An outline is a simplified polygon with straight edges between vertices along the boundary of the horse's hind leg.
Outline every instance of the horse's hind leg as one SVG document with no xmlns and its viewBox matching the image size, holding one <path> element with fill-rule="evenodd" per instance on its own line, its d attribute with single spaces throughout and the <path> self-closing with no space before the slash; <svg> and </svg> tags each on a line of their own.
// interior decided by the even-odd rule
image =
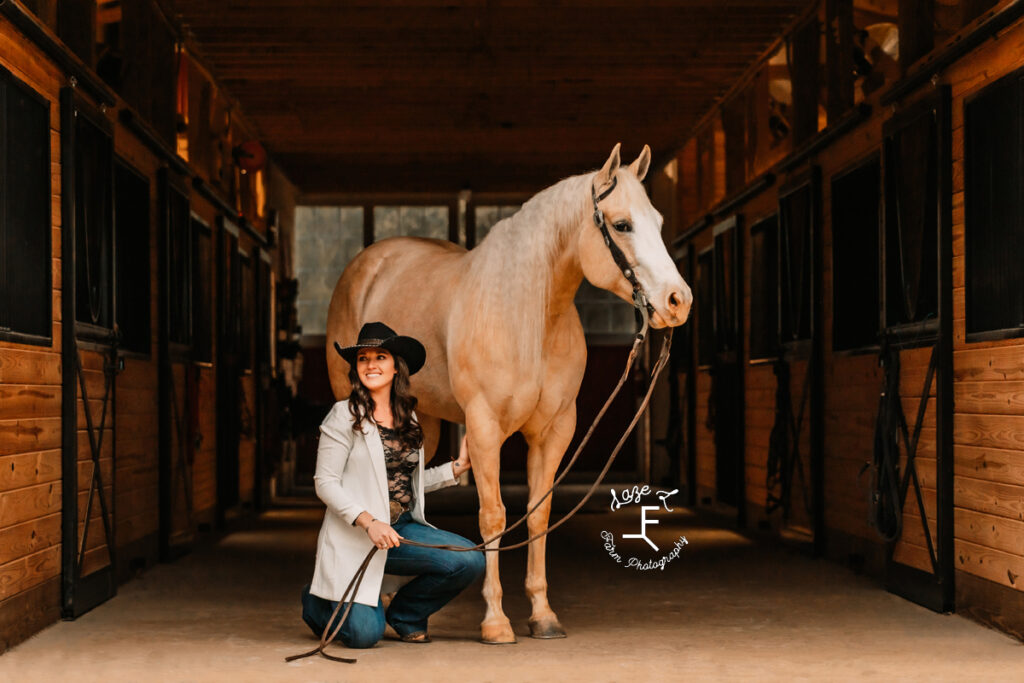
<svg viewBox="0 0 1024 683">
<path fill-rule="evenodd" d="M 499 462 L 500 450 L 503 439 L 497 422 L 489 415 L 467 411 L 467 429 L 468 445 L 480 504 L 479 523 L 483 540 L 489 539 L 503 532 L 506 526 L 505 507 L 502 502 L 499 483 Z M 515 643 L 516 639 L 508 618 L 502 610 L 502 589 L 499 577 L 499 552 L 486 552 L 486 572 L 482 592 L 488 608 L 481 624 L 481 640 L 486 643 Z M 487 547 L 497 547 L 501 541 L 496 541 Z"/>
<path fill-rule="evenodd" d="M 533 507 L 552 485 L 559 464 L 572 439 L 576 421 L 575 406 L 570 403 L 570 407 L 554 418 L 537 437 L 528 437 L 529 449 L 527 465 L 529 492 L 528 509 Z M 532 604 L 532 612 L 529 624 L 532 638 L 565 638 L 566 633 L 548 602 L 545 558 L 547 535 L 530 543 L 528 553 L 528 564 L 525 587 Z M 552 501 L 549 495 L 527 521 L 530 538 L 544 532 L 548 527 Z"/>
</svg>

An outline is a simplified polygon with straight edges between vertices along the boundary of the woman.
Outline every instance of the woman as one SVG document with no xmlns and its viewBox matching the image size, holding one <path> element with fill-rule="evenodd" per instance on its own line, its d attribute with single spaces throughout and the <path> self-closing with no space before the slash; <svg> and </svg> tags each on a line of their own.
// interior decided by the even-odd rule
<svg viewBox="0 0 1024 683">
<path fill-rule="evenodd" d="M 458 460 L 425 469 L 421 430 L 413 411 L 417 401 L 409 392 L 409 377 L 423 367 L 426 351 L 415 338 L 400 336 L 382 322 L 364 324 L 356 344 L 343 348 L 335 342 L 335 349 L 350 364 L 351 395 L 334 405 L 322 424 L 314 481 L 316 494 L 328 506 L 318 540 L 313 582 L 302 590 L 303 619 L 318 638 L 370 548 L 380 548 L 370 562 L 347 619 L 338 635 L 346 646 L 356 648 L 372 647 L 383 635 L 386 621 L 405 642 L 428 643 L 427 618 L 444 606 L 482 573 L 485 564 L 482 551 L 449 551 L 401 544 L 403 539 L 432 544 L 448 544 L 471 548 L 474 543 L 428 524 L 424 517 L 424 493 L 453 484 L 470 466 L 465 439 Z M 397 591 L 385 612 L 380 596 L 385 573 L 411 579 Z"/>
</svg>

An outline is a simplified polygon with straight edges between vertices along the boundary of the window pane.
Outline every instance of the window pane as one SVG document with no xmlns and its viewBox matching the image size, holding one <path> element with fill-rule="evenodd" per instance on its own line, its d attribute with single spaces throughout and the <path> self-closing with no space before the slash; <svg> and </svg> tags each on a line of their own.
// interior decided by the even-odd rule
<svg viewBox="0 0 1024 683">
<path fill-rule="evenodd" d="M 503 219 L 513 215 L 519 210 L 520 205 L 481 205 L 475 207 L 475 232 L 476 244 L 479 244 L 487 235 L 496 223 Z"/>
<path fill-rule="evenodd" d="M 150 187 L 147 181 L 122 164 L 117 164 L 115 171 L 115 210 L 117 253 L 117 321 L 122 334 L 121 345 L 128 350 L 144 353 L 150 353 L 150 215 Z"/>
<path fill-rule="evenodd" d="M 4 139 L 0 143 L 3 155 L 0 159 L 0 176 L 4 180 L 0 195 L 0 276 L 0 329 L 50 338 L 52 325 L 51 244 L 50 204 L 51 198 L 49 116 L 47 107 L 9 82 L 0 81 L 0 131 L 5 131 Z"/>
<path fill-rule="evenodd" d="M 967 333 L 1024 328 L 1024 271 L 1021 267 L 1021 257 L 1024 252 L 1024 229 L 1022 191 L 1024 179 L 1024 161 L 1021 156 L 1022 95 L 1024 91 L 1019 74 L 992 85 L 966 106 L 965 210 L 966 302 Z"/>
<path fill-rule="evenodd" d="M 722 232 L 714 237 L 715 275 L 715 351 L 720 352 L 734 351 L 737 347 L 738 331 L 737 301 L 736 236 L 736 229 L 732 228 Z"/>
<path fill-rule="evenodd" d="M 879 230 L 880 162 L 876 159 L 834 180 L 832 186 L 833 336 L 833 348 L 837 350 L 857 349 L 872 345 L 876 342 L 879 323 Z"/>
<path fill-rule="evenodd" d="M 448 240 L 449 234 L 449 210 L 447 206 L 374 206 L 374 241 L 379 241 L 390 237 L 413 236 Z"/>
<path fill-rule="evenodd" d="M 169 298 L 168 305 L 168 329 L 170 341 L 182 344 L 191 344 L 191 298 L 192 256 L 190 222 L 190 207 L 188 198 L 176 189 L 170 187 L 168 195 L 168 234 L 167 273 L 169 278 L 167 290 Z"/>
<path fill-rule="evenodd" d="M 327 311 L 334 288 L 346 265 L 363 247 L 363 209 L 359 207 L 319 207 L 301 206 L 296 208 L 295 223 L 295 276 L 300 283 L 296 304 L 299 323 L 305 335 L 325 334 Z"/>
<path fill-rule="evenodd" d="M 80 115 L 75 118 L 74 141 L 74 166 L 75 200 L 74 210 L 76 250 L 76 317 L 79 321 L 107 328 L 112 327 L 112 205 L 112 142 L 110 137 L 90 122 L 87 117 Z"/>
<path fill-rule="evenodd" d="M 937 280 L 938 176 L 937 154 L 938 132 L 933 109 L 887 136 L 885 143 L 886 183 L 886 219 L 885 223 L 886 277 L 885 305 L 887 326 L 895 326 L 935 319 L 938 312 Z"/>
<path fill-rule="evenodd" d="M 778 221 L 777 216 L 772 216 L 754 225 L 751 230 L 751 260 L 750 307 L 750 359 L 775 358 L 778 354 L 778 264 L 777 259 Z"/>
<path fill-rule="evenodd" d="M 813 222 L 813 190 L 811 184 L 806 184 L 780 200 L 780 262 L 781 294 L 780 298 L 781 316 L 781 338 L 783 343 L 807 339 L 811 336 L 811 314 L 812 310 L 811 257 Z"/>
<path fill-rule="evenodd" d="M 193 291 L 193 359 L 202 362 L 212 362 L 212 295 L 213 291 L 212 252 L 212 235 L 208 228 L 193 219 L 192 225 L 194 241 L 193 246 L 193 270 L 194 274 Z"/>
<path fill-rule="evenodd" d="M 712 361 L 714 353 L 715 328 L 714 323 L 714 304 L 713 275 L 714 253 L 713 249 L 709 249 L 698 255 L 696 290 L 694 297 L 697 303 L 696 317 L 698 340 L 698 365 L 709 365 Z"/>
</svg>

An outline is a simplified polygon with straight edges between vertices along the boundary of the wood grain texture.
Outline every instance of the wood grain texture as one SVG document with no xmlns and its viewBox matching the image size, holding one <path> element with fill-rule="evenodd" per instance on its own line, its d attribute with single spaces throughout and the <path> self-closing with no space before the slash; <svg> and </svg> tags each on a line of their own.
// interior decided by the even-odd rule
<svg viewBox="0 0 1024 683">
<path fill-rule="evenodd" d="M 1024 416 L 1014 415 L 985 415 L 957 413 L 954 418 L 954 442 L 959 445 L 1016 450 L 1024 450 Z"/>
<path fill-rule="evenodd" d="M 957 565 L 959 569 L 977 576 L 1019 591 L 1024 590 L 1024 557 L 977 544 L 961 539 L 957 539 L 956 544 Z"/>
<path fill-rule="evenodd" d="M 48 515 L 10 526 L 0 530 L 0 565 L 32 554 L 51 546 L 59 545 L 61 541 L 61 514 L 57 512 Z"/>
<path fill-rule="evenodd" d="M 1007 484 L 958 476 L 954 476 L 954 497 L 957 507 L 1013 519 L 1024 520 L 1024 487 L 1017 484 Z"/>
<path fill-rule="evenodd" d="M 954 449 L 955 469 L 956 475 L 1006 484 L 1019 485 L 1024 481 L 1024 451 L 974 447 L 970 446 L 959 445 Z"/>
<path fill-rule="evenodd" d="M 61 473 L 61 451 L 56 449 L 41 452 L 20 454 L 0 457 L 0 491 L 7 491 L 15 489 L 59 480 Z"/>
</svg>

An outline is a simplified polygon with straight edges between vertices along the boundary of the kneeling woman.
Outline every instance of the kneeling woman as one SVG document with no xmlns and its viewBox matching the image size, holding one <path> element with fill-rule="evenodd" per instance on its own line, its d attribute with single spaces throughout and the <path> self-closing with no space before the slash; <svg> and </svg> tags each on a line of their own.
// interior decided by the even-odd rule
<svg viewBox="0 0 1024 683">
<path fill-rule="evenodd" d="M 413 412 L 417 400 L 409 394 L 409 376 L 420 370 L 425 360 L 425 349 L 416 339 L 400 336 L 381 322 L 364 324 L 355 345 L 335 348 L 350 365 L 351 396 L 335 404 L 321 425 L 314 488 L 327 509 L 318 540 L 314 577 L 302 593 L 303 621 L 320 637 L 334 609 L 371 546 L 385 550 L 374 555 L 354 599 L 354 604 L 338 636 L 350 648 L 372 647 L 382 636 L 387 622 L 405 642 L 429 642 L 427 630 L 428 617 L 449 602 L 482 573 L 485 565 L 482 551 L 459 552 L 406 545 L 402 540 L 473 547 L 469 540 L 430 525 L 424 518 L 424 493 L 456 483 L 457 477 L 471 467 L 464 440 L 459 459 L 425 470 L 421 429 Z M 385 612 L 380 596 L 384 574 L 414 577 L 398 590 Z"/>
</svg>

